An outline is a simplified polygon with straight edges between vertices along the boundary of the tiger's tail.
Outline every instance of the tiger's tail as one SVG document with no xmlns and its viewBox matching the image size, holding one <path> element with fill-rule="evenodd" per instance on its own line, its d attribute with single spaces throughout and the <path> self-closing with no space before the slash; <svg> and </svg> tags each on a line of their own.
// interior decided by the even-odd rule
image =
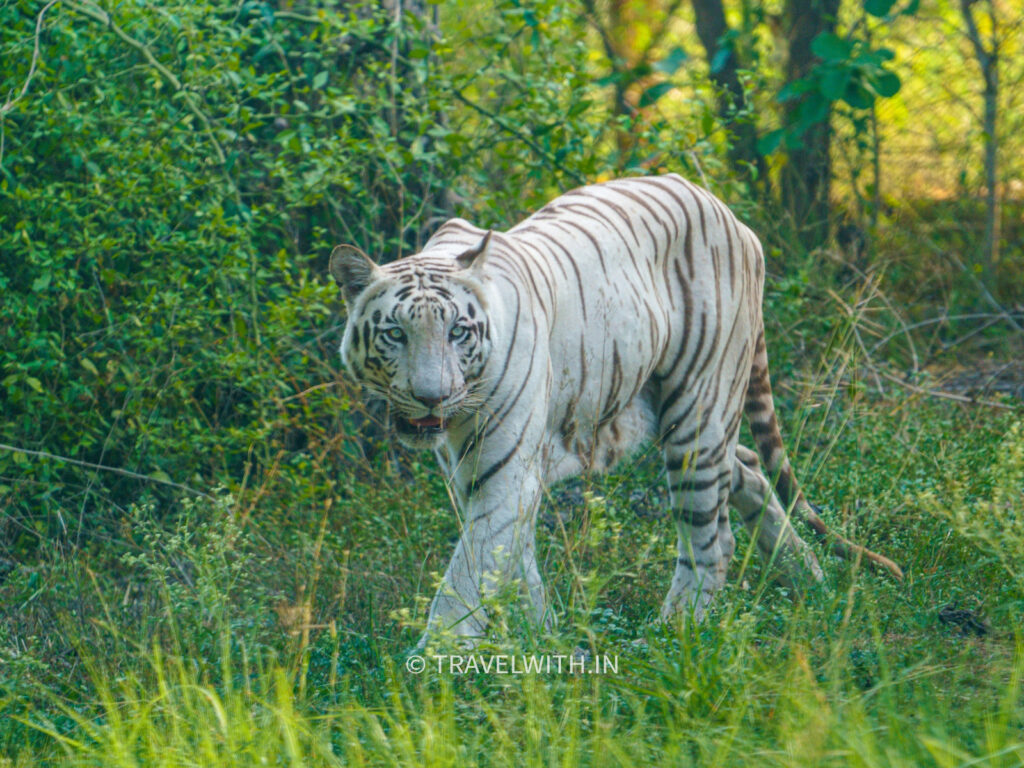
<svg viewBox="0 0 1024 768">
<path fill-rule="evenodd" d="M 834 553 L 846 559 L 862 558 L 875 569 L 887 572 L 899 581 L 903 579 L 904 573 L 895 562 L 851 541 L 828 528 L 818 515 L 816 508 L 805 499 L 799 487 L 784 447 L 773 403 L 763 325 L 756 343 L 750 380 L 748 385 L 744 407 L 756 445 L 769 477 L 773 480 L 776 492 L 786 509 L 792 509 L 792 514 L 807 525 Z"/>
</svg>

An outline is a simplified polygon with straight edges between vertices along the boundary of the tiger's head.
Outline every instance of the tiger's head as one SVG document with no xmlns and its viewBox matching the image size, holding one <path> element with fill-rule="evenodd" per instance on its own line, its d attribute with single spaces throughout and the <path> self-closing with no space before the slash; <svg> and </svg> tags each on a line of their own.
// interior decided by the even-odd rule
<svg viewBox="0 0 1024 768">
<path fill-rule="evenodd" d="M 410 448 L 435 448 L 443 441 L 446 428 L 482 403 L 484 382 L 480 378 L 492 349 L 491 330 L 480 272 L 490 247 L 490 231 L 478 245 L 453 258 L 424 252 L 380 267 L 355 246 L 341 245 L 332 251 L 329 270 L 345 295 L 349 316 L 340 349 L 343 365 L 371 394 L 389 401 L 399 439 Z"/>
</svg>

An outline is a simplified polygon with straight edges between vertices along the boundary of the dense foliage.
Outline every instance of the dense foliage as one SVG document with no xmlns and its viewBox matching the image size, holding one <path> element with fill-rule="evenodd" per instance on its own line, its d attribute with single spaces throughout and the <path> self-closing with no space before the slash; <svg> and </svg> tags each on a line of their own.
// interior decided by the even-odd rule
<svg viewBox="0 0 1024 768">
<path fill-rule="evenodd" d="M 553 60 L 557 39 L 534 37 L 533 58 L 503 78 L 518 87 L 514 107 L 496 103 L 502 117 L 471 125 L 451 107 L 477 88 L 478 73 L 438 72 L 442 57 L 456 57 L 416 14 L 395 15 L 378 6 L 320 6 L 277 13 L 261 2 L 120 7 L 110 15 L 90 3 L 62 3 L 49 10 L 31 90 L 5 117 L 0 186 L 0 334 L 0 442 L 202 487 L 238 482 L 247 461 L 270 464 L 277 452 L 303 446 L 312 423 L 336 433 L 344 400 L 321 395 L 312 410 L 305 392 L 332 380 L 337 307 L 324 279 L 326 256 L 337 242 L 353 241 L 384 261 L 416 247 L 443 217 L 473 201 L 476 218 L 505 217 L 528 201 L 531 188 L 546 194 L 563 174 L 579 178 L 596 170 L 580 149 L 587 132 L 574 120 L 589 104 L 580 100 L 572 45 Z M 18 555 L 54 534 L 78 543 L 117 505 L 149 493 L 167 499 L 153 483 L 0 451 L 4 549 Z M 28 75 L 38 6 L 26 1 L 0 7 L 3 92 L 16 90 Z M 558 9 L 502 6 L 502 26 L 521 30 L 483 41 L 497 55 Z M 534 125 L 528 147 L 518 141 L 512 125 Z M 486 181 L 500 176 L 510 185 L 501 190 Z"/>
<path fill-rule="evenodd" d="M 1003 309 L 964 272 L 976 235 L 960 223 L 978 219 L 979 200 L 887 202 L 851 171 L 852 187 L 854 240 L 811 253 L 799 247 L 789 221 L 730 164 L 745 121 L 758 119 L 772 174 L 820 116 L 785 131 L 785 90 L 767 52 L 735 81 L 776 88 L 752 101 L 765 115 L 725 110 L 712 85 L 715 61 L 702 68 L 674 42 L 648 49 L 641 66 L 599 54 L 595 18 L 559 0 L 498 0 L 494 3 L 185 2 L 109 4 L 13 0 L 0 6 L 0 607 L 0 764 L 39 765 L 63 749 L 72 765 L 279 764 L 473 764 L 684 761 L 740 764 L 755 751 L 778 765 L 821 761 L 952 765 L 989 754 L 992 766 L 1020 760 L 1022 652 L 1013 624 L 1024 603 L 1019 397 L 987 396 L 992 410 L 924 405 L 932 373 L 971 338 L 978 361 L 1020 354 L 1019 315 Z M 497 607 L 499 643 L 571 650 L 576 643 L 621 653 L 628 672 L 615 680 L 412 680 L 397 667 L 411 638 L 458 526 L 431 460 L 397 452 L 338 372 L 336 350 L 344 309 L 324 272 L 331 247 L 351 241 L 382 262 L 412 251 L 449 215 L 503 227 L 561 190 L 589 180 L 663 170 L 680 171 L 712 187 L 764 236 L 770 256 L 768 333 L 783 425 L 808 487 L 836 524 L 847 523 L 909 568 L 911 583 L 901 589 L 827 561 L 831 584 L 793 606 L 741 555 L 732 587 L 705 628 L 677 635 L 645 627 L 666 585 L 670 541 L 657 462 L 645 454 L 608 479 L 553 490 L 543 514 L 546 571 L 564 630 L 541 639 Z M 821 64 L 790 94 L 848 106 L 835 122 L 859 154 L 879 137 L 866 128 L 870 97 L 894 92 L 888 56 L 842 27 L 816 44 Z M 935 617 L 947 602 L 989 615 L 994 637 L 970 643 Z M 770 16 L 753 14 L 729 40 L 752 56 Z M 1002 275 L 1013 271 L 1024 228 L 1007 214 Z M 866 263 L 862 212 L 874 214 L 875 260 Z M 1020 287 L 1003 280 L 991 288 L 1004 304 L 1021 300 Z M 868 2 L 872 23 L 906 6 Z M 958 714 L 962 729 L 934 726 Z M 607 98 L 636 98 L 635 112 Z"/>
</svg>

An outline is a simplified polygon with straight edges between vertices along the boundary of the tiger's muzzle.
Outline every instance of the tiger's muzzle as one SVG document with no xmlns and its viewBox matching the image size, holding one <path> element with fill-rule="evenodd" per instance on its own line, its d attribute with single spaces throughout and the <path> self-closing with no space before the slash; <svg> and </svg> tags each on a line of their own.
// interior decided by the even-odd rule
<svg viewBox="0 0 1024 768">
<path fill-rule="evenodd" d="M 400 437 L 417 447 L 432 447 L 447 428 L 450 421 L 459 415 L 463 410 L 461 406 L 467 394 L 464 389 L 446 398 L 428 398 L 413 394 L 413 399 L 430 409 L 423 415 L 413 416 L 402 413 L 395 413 L 396 428 Z"/>
</svg>

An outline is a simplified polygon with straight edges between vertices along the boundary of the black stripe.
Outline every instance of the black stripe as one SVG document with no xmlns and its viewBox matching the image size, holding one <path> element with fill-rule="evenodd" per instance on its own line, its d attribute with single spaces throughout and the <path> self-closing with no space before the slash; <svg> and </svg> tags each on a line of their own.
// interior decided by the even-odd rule
<svg viewBox="0 0 1024 768">
<path fill-rule="evenodd" d="M 529 422 L 528 422 L 520 433 L 518 438 L 515 444 L 508 453 L 497 462 L 493 464 L 482 474 L 474 477 L 467 486 L 466 493 L 467 498 L 473 495 L 482 487 L 498 472 L 505 467 L 517 452 L 521 444 Z"/>
</svg>

